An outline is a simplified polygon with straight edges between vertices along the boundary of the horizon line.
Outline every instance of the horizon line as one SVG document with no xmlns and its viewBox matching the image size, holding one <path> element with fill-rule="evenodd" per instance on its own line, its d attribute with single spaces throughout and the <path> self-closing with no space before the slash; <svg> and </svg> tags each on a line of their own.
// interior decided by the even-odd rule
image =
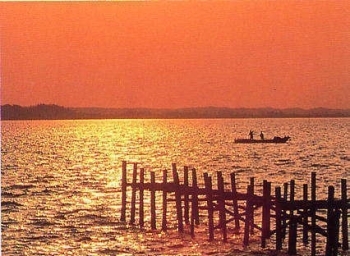
<svg viewBox="0 0 350 256">
<path fill-rule="evenodd" d="M 1 107 L 7 105 L 11 106 L 28 107 L 26 108 L 41 106 L 39 105 L 50 106 L 56 106 L 71 109 L 87 109 L 91 108 L 98 109 L 141 109 L 164 110 L 170 110 L 193 109 L 213 108 L 222 109 L 265 109 L 286 110 L 290 109 L 311 110 L 317 109 L 340 110 L 350 110 L 350 107 L 346 108 L 341 108 L 325 107 L 321 106 L 308 108 L 302 107 L 273 107 L 269 106 L 263 107 L 238 107 L 218 106 L 214 106 L 210 105 L 204 106 L 182 107 L 173 107 L 175 108 L 167 107 L 106 107 L 90 106 L 78 107 L 66 106 L 53 103 L 40 103 L 32 105 L 24 105 L 5 103 L 7 104 L 1 104 Z"/>
</svg>

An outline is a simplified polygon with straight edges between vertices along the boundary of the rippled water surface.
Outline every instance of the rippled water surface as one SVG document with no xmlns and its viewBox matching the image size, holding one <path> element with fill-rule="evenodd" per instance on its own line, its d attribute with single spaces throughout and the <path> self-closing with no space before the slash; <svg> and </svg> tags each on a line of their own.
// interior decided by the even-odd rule
<svg viewBox="0 0 350 256">
<path fill-rule="evenodd" d="M 243 190 L 251 177 L 255 177 L 257 185 L 264 179 L 271 181 L 274 187 L 295 178 L 298 194 L 304 184 L 310 181 L 310 172 L 314 170 L 317 174 L 318 189 L 317 194 L 319 198 L 326 198 L 327 185 L 335 185 L 338 197 L 340 180 L 350 175 L 350 118 L 343 119 L 226 119 L 204 120 L 90 120 L 68 121 L 5 121 L 1 123 L 1 183 L 2 251 L 3 255 L 62 255 L 179 254 L 237 254 L 248 255 L 256 250 L 263 254 L 268 252 L 253 247 L 243 248 L 239 235 L 229 234 L 229 243 L 223 244 L 219 234 L 214 242 L 207 242 L 206 225 L 196 228 L 197 235 L 192 239 L 187 231 L 183 234 L 177 234 L 175 223 L 171 224 L 169 232 L 151 231 L 146 217 L 146 228 L 141 230 L 137 227 L 120 222 L 120 184 L 122 160 L 137 162 L 148 171 L 153 169 L 160 177 L 162 169 L 170 169 L 173 161 L 179 166 L 188 165 L 197 169 L 197 173 L 223 171 L 225 178 L 232 172 L 237 172 L 238 187 Z M 234 139 L 238 137 L 246 137 L 251 128 L 257 132 L 264 131 L 266 137 L 290 135 L 292 139 L 288 144 L 233 144 Z M 258 237 L 255 243 L 259 244 Z"/>
</svg>

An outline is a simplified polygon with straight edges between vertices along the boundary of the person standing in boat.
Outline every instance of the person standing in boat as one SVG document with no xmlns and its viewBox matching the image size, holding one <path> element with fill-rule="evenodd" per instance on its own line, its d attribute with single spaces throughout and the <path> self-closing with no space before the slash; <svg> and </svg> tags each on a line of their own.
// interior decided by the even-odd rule
<svg viewBox="0 0 350 256">
<path fill-rule="evenodd" d="M 264 140 L 264 135 L 262 131 L 261 130 L 260 136 L 261 140 Z"/>
<path fill-rule="evenodd" d="M 251 129 L 249 133 L 249 137 L 252 141 L 253 139 L 253 135 L 254 135 L 252 130 Z"/>
</svg>

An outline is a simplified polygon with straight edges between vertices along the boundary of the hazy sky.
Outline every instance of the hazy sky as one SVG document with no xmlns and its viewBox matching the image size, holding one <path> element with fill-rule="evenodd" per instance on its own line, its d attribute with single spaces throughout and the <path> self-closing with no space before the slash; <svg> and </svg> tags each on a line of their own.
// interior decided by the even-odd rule
<svg viewBox="0 0 350 256">
<path fill-rule="evenodd" d="M 33 105 L 40 103 L 55 104 L 72 107 L 136 107 L 171 108 L 203 106 L 248 107 L 272 107 L 283 108 L 294 107 L 311 108 L 315 107 L 350 108 L 350 0 L 320 1 L 271 1 L 257 0 L 253 1 L 155 2 L 74 2 L 0 3 L 1 65 L 1 104 Z"/>
</svg>

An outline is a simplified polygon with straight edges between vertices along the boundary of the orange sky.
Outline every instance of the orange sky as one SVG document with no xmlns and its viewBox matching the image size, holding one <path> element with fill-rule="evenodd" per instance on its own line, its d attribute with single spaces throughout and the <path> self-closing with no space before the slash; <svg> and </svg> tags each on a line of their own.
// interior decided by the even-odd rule
<svg viewBox="0 0 350 256">
<path fill-rule="evenodd" d="M 74 2 L 0 3 L 1 63 L 1 104 L 33 105 L 40 103 L 56 104 L 72 107 L 137 107 L 172 108 L 204 106 L 247 107 L 271 107 L 282 108 L 295 107 L 310 108 L 315 107 L 350 108 L 350 1 L 260 1 L 159 2 Z"/>
</svg>

